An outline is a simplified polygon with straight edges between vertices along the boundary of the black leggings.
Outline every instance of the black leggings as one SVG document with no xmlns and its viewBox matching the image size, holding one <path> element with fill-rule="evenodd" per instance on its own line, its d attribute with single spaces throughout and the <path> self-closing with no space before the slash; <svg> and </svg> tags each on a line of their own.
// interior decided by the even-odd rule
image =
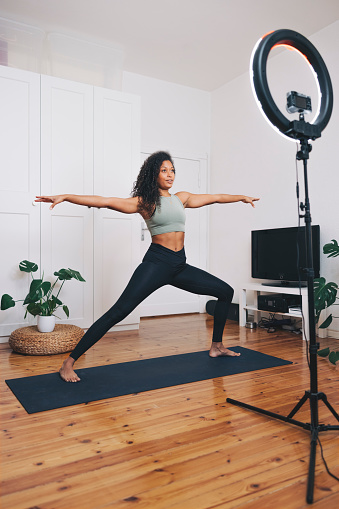
<svg viewBox="0 0 339 509">
<path fill-rule="evenodd" d="M 127 316 L 145 299 L 158 288 L 168 284 L 195 294 L 210 295 L 218 298 L 215 308 L 214 315 L 213 342 L 221 342 L 224 328 L 234 291 L 228 284 L 205 271 L 187 264 L 184 248 L 178 252 L 173 251 L 157 244 L 152 243 L 141 264 L 137 267 L 124 291 L 116 303 L 100 318 L 89 328 L 73 351 L 70 356 L 76 360 L 100 339 L 108 330 Z"/>
</svg>

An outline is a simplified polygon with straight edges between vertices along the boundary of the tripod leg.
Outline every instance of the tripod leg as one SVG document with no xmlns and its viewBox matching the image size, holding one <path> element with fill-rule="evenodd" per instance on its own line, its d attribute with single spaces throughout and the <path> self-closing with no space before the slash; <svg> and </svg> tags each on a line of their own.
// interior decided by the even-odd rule
<svg viewBox="0 0 339 509">
<path fill-rule="evenodd" d="M 290 418 L 292 418 L 307 400 L 309 397 L 309 393 L 307 390 L 304 395 L 298 403 L 292 410 L 287 417 Z"/>
<path fill-rule="evenodd" d="M 294 425 L 299 426 L 307 430 L 311 429 L 309 423 L 305 423 L 283 416 L 279 414 L 268 411 L 236 400 L 230 399 L 232 398 L 227 398 L 226 401 L 227 402 L 237 406 L 257 412 L 267 416 L 287 422 Z"/>
<path fill-rule="evenodd" d="M 339 420 L 339 416 L 335 410 L 328 401 L 327 398 L 327 397 L 324 393 L 320 393 L 320 398 L 331 412 L 338 422 Z"/>
<path fill-rule="evenodd" d="M 314 482 L 315 474 L 316 453 L 316 449 L 318 433 L 317 429 L 313 429 L 312 434 L 310 448 L 310 453 L 309 468 L 307 488 L 307 493 L 306 500 L 309 504 L 313 503 Z"/>
</svg>

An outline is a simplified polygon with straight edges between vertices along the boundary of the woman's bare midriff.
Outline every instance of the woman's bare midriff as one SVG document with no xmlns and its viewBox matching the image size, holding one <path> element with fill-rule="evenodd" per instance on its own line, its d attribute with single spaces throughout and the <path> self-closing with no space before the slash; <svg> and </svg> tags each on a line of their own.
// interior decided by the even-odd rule
<svg viewBox="0 0 339 509">
<path fill-rule="evenodd" d="M 180 251 L 184 246 L 184 240 L 185 236 L 184 232 L 171 232 L 169 233 L 160 234 L 152 237 L 152 243 L 159 244 L 173 251 Z"/>
</svg>

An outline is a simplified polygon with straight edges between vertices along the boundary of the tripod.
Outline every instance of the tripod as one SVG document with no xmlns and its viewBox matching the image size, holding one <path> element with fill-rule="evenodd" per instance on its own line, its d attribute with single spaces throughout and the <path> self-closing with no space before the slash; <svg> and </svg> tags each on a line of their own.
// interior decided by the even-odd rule
<svg viewBox="0 0 339 509">
<path fill-rule="evenodd" d="M 316 343 L 315 324 L 314 301 L 314 275 L 312 251 L 312 241 L 310 205 L 308 191 L 307 162 L 312 147 L 308 142 L 308 136 L 300 136 L 300 150 L 297 154 L 297 160 L 303 160 L 305 195 L 305 204 L 301 203 L 300 207 L 304 214 L 299 216 L 304 218 L 306 234 L 306 272 L 307 276 L 309 323 L 309 331 L 310 337 L 309 341 L 310 375 L 310 390 L 306 391 L 304 395 L 292 410 L 287 417 L 253 406 L 228 398 L 226 400 L 227 402 L 283 421 L 303 428 L 311 432 L 310 453 L 306 501 L 310 504 L 313 503 L 313 498 L 316 456 L 316 449 L 319 433 L 324 431 L 333 430 L 339 430 L 339 425 L 325 425 L 319 423 L 318 408 L 318 402 L 321 400 L 331 412 L 338 422 L 339 416 L 327 399 L 326 395 L 322 392 L 318 392 L 317 367 L 317 351 L 320 346 Z M 310 405 L 311 423 L 305 423 L 292 418 L 298 411 L 309 399 Z"/>
</svg>

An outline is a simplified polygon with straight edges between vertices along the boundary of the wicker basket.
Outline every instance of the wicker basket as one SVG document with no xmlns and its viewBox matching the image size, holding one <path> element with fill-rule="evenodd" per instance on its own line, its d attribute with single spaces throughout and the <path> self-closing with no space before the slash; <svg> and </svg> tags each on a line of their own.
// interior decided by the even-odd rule
<svg viewBox="0 0 339 509">
<path fill-rule="evenodd" d="M 55 325 L 54 332 L 44 333 L 39 332 L 36 326 L 30 326 L 17 329 L 10 334 L 9 343 L 10 347 L 16 352 L 29 355 L 46 355 L 57 354 L 72 351 L 83 335 L 84 333 L 83 329 L 73 325 L 61 324 Z"/>
</svg>

